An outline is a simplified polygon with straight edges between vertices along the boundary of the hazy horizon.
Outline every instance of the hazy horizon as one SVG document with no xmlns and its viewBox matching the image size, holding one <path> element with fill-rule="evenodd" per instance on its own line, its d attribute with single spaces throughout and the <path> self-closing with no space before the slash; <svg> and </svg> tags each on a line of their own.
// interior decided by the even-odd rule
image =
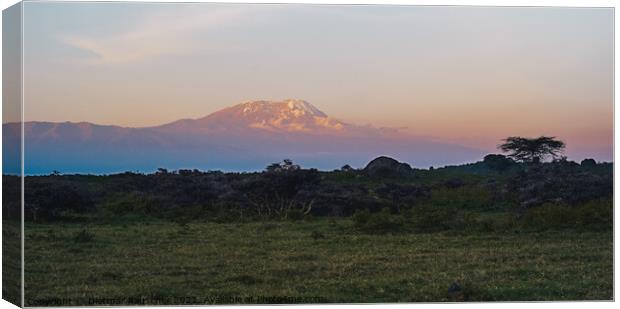
<svg viewBox="0 0 620 309">
<path fill-rule="evenodd" d="M 341 5 L 171 3 L 58 3 L 28 2 L 24 5 L 24 39 L 25 121 L 82 122 L 129 127 L 148 127 L 187 118 L 199 118 L 247 100 L 296 98 L 309 101 L 331 117 L 348 123 L 400 128 L 411 134 L 492 152 L 501 139 L 510 136 L 555 136 L 567 142 L 566 155 L 575 161 L 589 156 L 605 162 L 613 160 L 613 9 L 605 8 L 430 6 L 376 5 L 353 6 Z"/>
</svg>

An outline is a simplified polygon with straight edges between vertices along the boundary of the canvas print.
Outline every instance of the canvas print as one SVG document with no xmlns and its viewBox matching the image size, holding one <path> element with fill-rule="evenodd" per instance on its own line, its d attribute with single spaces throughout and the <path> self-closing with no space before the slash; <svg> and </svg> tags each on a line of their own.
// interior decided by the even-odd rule
<svg viewBox="0 0 620 309">
<path fill-rule="evenodd" d="M 171 305 L 613 300 L 613 8 L 190 3 L 26 1 L 3 11 L 3 281 L 3 298 L 19 306 Z"/>
</svg>

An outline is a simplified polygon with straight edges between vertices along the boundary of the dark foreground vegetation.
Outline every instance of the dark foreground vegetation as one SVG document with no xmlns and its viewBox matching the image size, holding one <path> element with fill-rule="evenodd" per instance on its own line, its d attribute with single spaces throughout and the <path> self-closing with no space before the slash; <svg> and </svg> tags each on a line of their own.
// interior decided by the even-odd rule
<svg viewBox="0 0 620 309">
<path fill-rule="evenodd" d="M 54 174 L 26 178 L 26 305 L 54 305 L 61 297 L 71 304 L 87 304 L 91 298 L 110 298 L 100 304 L 129 304 L 140 298 L 147 303 L 251 303 L 506 300 L 612 299 L 613 281 L 613 164 L 587 160 L 577 163 L 556 156 L 554 148 L 540 153 L 525 140 L 506 140 L 528 151 L 509 156 L 489 155 L 477 163 L 433 169 L 416 169 L 386 157 L 377 158 L 360 170 L 346 166 L 330 172 L 302 168 L 288 160 L 268 166 L 264 172 L 244 173 L 201 172 L 197 170 L 159 171 L 153 174 L 127 173 L 103 176 Z M 4 219 L 17 217 L 19 208 L 13 195 L 19 194 L 18 177 L 4 176 Z M 545 153 L 553 159 L 542 163 Z"/>
<path fill-rule="evenodd" d="M 526 225 L 540 229 L 553 228 L 574 228 L 603 229 L 612 227 L 613 168 L 611 163 L 557 161 L 537 164 L 518 164 L 511 161 L 504 162 L 505 166 L 497 167 L 495 161 L 508 159 L 491 154 L 478 163 L 427 170 L 401 168 L 401 164 L 392 159 L 380 157 L 361 170 L 355 170 L 345 166 L 340 170 L 328 172 L 300 168 L 289 161 L 271 166 L 266 171 L 257 173 L 230 173 L 183 170 L 169 172 L 163 169 L 153 174 L 127 173 L 103 176 L 89 175 L 65 175 L 31 176 L 25 178 L 26 197 L 25 220 L 33 223 L 102 221 L 133 217 L 163 219 L 181 222 L 198 220 L 204 222 L 231 223 L 272 220 L 300 220 L 311 217 L 352 217 L 359 228 L 372 233 L 405 231 L 430 232 L 441 230 L 487 226 L 491 228 L 499 226 Z M 19 181 L 17 177 L 5 176 L 5 197 L 4 217 L 8 219 L 19 215 L 19 198 L 10 198 L 19 194 Z M 488 214 L 506 214 L 506 221 L 486 220 Z"/>
</svg>

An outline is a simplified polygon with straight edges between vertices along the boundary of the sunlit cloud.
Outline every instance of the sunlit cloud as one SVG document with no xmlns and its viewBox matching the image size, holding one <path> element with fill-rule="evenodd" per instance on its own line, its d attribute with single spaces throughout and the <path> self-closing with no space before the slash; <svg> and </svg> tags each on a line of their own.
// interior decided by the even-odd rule
<svg viewBox="0 0 620 309">
<path fill-rule="evenodd" d="M 234 26 L 244 20 L 245 26 L 252 17 L 252 11 L 259 8 L 227 6 L 213 9 L 208 11 L 202 10 L 181 9 L 153 12 L 141 17 L 134 27 L 124 32 L 115 33 L 99 37 L 80 35 L 59 35 L 61 41 L 76 48 L 86 51 L 97 56 L 86 60 L 86 62 L 96 64 L 111 64 L 132 62 L 165 55 L 183 54 L 203 50 L 206 44 L 195 38 L 197 34 L 206 33 L 212 29 Z M 270 6 L 274 10 L 277 6 Z"/>
</svg>

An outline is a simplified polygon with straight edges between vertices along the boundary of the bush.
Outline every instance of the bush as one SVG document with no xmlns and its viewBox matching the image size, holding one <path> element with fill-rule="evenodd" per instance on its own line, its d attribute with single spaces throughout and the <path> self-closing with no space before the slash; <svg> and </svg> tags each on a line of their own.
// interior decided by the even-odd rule
<svg viewBox="0 0 620 309">
<path fill-rule="evenodd" d="M 133 213 L 146 214 L 151 214 L 156 207 L 156 204 L 153 198 L 142 192 L 131 192 L 127 193 L 119 193 L 114 195 L 103 204 L 103 208 L 113 214 L 118 215 Z"/>
<path fill-rule="evenodd" d="M 456 212 L 442 207 L 435 207 L 424 205 L 420 205 L 409 210 L 407 214 L 408 218 L 411 222 L 414 230 L 418 232 L 436 232 L 450 229 L 451 225 L 456 219 Z"/>
<path fill-rule="evenodd" d="M 312 231 L 311 235 L 310 233 L 311 238 L 313 238 L 315 240 L 321 239 L 325 239 L 326 238 L 324 234 L 320 232 L 316 231 Z"/>
<path fill-rule="evenodd" d="M 611 200 L 604 199 L 602 200 L 595 200 L 581 205 L 573 206 L 562 204 L 547 203 L 540 206 L 529 209 L 523 217 L 522 223 L 526 226 L 540 229 L 557 228 L 572 228 L 576 227 L 597 229 L 604 228 L 608 228 L 613 226 L 613 204 Z"/>
<path fill-rule="evenodd" d="M 571 209 L 569 207 L 558 204 L 548 203 L 540 206 L 529 209 L 523 218 L 523 223 L 527 226 L 541 228 L 559 228 L 577 226 L 571 213 Z"/>
<path fill-rule="evenodd" d="M 371 213 L 366 209 L 356 212 L 353 217 L 354 227 L 361 231 L 372 234 L 380 234 L 402 232 L 405 228 L 405 218 L 401 215 L 391 214 L 389 208 L 385 208 L 376 213 Z"/>
<path fill-rule="evenodd" d="M 299 209 L 288 209 L 286 213 L 286 218 L 290 220 L 296 221 L 303 220 L 305 216 L 303 212 Z"/>
<path fill-rule="evenodd" d="M 95 236 L 94 234 L 90 232 L 85 229 L 84 229 L 79 232 L 75 234 L 73 238 L 75 243 L 83 243 L 90 242 L 94 240 Z"/>
<path fill-rule="evenodd" d="M 355 213 L 352 217 L 352 219 L 356 228 L 360 229 L 367 225 L 369 220 L 370 220 L 371 214 L 368 209 L 363 209 L 355 212 Z"/>
<path fill-rule="evenodd" d="M 613 228 L 613 200 L 601 199 L 603 200 L 594 200 L 574 209 L 575 222 L 580 226 L 595 228 Z"/>
<path fill-rule="evenodd" d="M 456 230 L 475 230 L 479 228 L 480 220 L 476 214 L 472 212 L 459 211 L 459 212 L 453 215 L 451 219 L 448 220 L 447 224 L 449 227 L 449 229 Z"/>
<path fill-rule="evenodd" d="M 392 207 L 395 211 L 399 212 L 403 208 L 411 207 L 420 201 L 430 197 L 430 188 L 426 186 L 414 185 L 404 185 L 392 182 L 383 184 L 375 189 L 375 193 Z"/>
<path fill-rule="evenodd" d="M 516 194 L 522 208 L 530 208 L 539 207 L 550 203 L 566 205 L 577 207 L 595 199 L 608 198 L 612 198 L 613 194 L 613 173 L 609 171 L 600 174 L 591 168 L 581 168 L 574 162 L 559 161 L 557 162 L 549 163 L 532 166 L 518 174 L 510 183 L 510 190 Z"/>
<path fill-rule="evenodd" d="M 479 186 L 462 186 L 454 189 L 442 188 L 433 190 L 431 194 L 430 204 L 439 207 L 447 207 L 460 209 L 481 210 L 485 210 L 491 208 L 493 205 L 491 192 L 486 188 Z"/>
<path fill-rule="evenodd" d="M 450 214 L 450 218 L 446 221 L 447 229 L 458 231 L 467 231 L 490 232 L 504 232 L 512 230 L 516 227 L 516 218 L 514 214 L 510 213 L 484 213 L 464 211 L 457 211 Z"/>
<path fill-rule="evenodd" d="M 29 189 L 25 191 L 25 199 L 24 210 L 25 220 L 36 222 L 53 221 L 61 218 L 66 212 L 75 213 L 83 213 L 91 210 L 94 204 L 89 191 L 72 184 L 61 181 L 56 181 L 48 180 L 44 182 L 33 184 L 31 178 L 27 178 L 28 181 L 26 185 Z"/>
</svg>

